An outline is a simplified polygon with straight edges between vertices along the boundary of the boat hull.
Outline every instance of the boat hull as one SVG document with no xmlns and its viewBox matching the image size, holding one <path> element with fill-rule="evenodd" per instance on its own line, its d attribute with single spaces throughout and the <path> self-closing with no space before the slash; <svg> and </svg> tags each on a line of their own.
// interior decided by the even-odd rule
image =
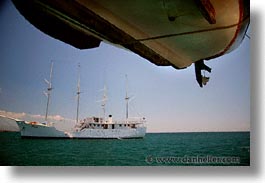
<svg viewBox="0 0 265 183">
<path fill-rule="evenodd" d="M 58 130 L 54 127 L 50 127 L 45 125 L 37 125 L 29 124 L 24 121 L 16 121 L 19 127 L 20 131 L 21 137 L 31 137 L 48 138 L 52 138 L 50 137 L 57 138 L 68 138 L 67 134 L 65 132 Z"/>
<path fill-rule="evenodd" d="M 17 121 L 17 123 L 20 129 L 20 133 L 22 138 L 59 138 L 74 139 L 72 138 L 81 139 L 110 139 L 139 138 L 143 138 L 145 135 L 146 131 L 146 127 L 141 127 L 129 129 L 82 129 L 84 130 L 74 132 L 62 131 L 59 130 L 54 127 L 43 125 L 35 125 L 29 124 L 24 121 Z"/>
<path fill-rule="evenodd" d="M 104 139 L 108 139 L 133 138 L 143 138 L 145 135 L 146 131 L 146 127 L 140 127 L 136 129 L 86 129 L 82 131 L 71 133 L 73 134 L 73 138 L 91 138 L 95 139 L 99 138 Z"/>
</svg>

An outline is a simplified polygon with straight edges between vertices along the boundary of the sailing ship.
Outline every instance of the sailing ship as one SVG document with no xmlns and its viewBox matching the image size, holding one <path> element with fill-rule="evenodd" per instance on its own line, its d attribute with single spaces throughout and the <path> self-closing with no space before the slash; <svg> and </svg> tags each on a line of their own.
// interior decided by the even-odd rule
<svg viewBox="0 0 265 183">
<path fill-rule="evenodd" d="M 20 129 L 20 133 L 22 138 L 67 138 L 100 139 L 112 139 L 135 138 L 144 138 L 146 131 L 146 118 L 129 118 L 129 103 L 130 97 L 128 96 L 127 87 L 126 88 L 126 94 L 125 98 L 126 104 L 126 116 L 125 120 L 119 121 L 114 121 L 111 114 L 106 119 L 105 114 L 105 109 L 107 97 L 106 92 L 106 87 L 104 87 L 104 92 L 101 106 L 103 110 L 103 117 L 88 117 L 79 121 L 79 113 L 80 93 L 81 95 L 80 86 L 80 65 L 78 66 L 79 70 L 77 89 L 77 101 L 76 122 L 72 131 L 65 131 L 55 128 L 53 123 L 48 122 L 48 112 L 50 101 L 51 92 L 53 88 L 52 87 L 53 62 L 52 61 L 50 72 L 50 79 L 45 81 L 48 85 L 47 90 L 45 93 L 47 97 L 47 103 L 45 117 L 45 122 L 42 123 L 38 122 L 29 122 L 22 120 L 15 119 Z"/>
</svg>

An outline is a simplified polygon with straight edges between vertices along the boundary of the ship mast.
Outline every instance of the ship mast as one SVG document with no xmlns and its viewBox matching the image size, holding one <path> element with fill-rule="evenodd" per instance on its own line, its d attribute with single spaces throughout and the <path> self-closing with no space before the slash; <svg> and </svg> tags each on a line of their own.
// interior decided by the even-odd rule
<svg viewBox="0 0 265 183">
<path fill-rule="evenodd" d="M 125 75 L 126 79 L 126 94 L 125 98 L 126 102 L 126 120 L 128 119 L 129 113 L 128 115 L 129 111 L 129 101 L 130 97 L 128 95 L 128 80 L 127 75 Z"/>
<path fill-rule="evenodd" d="M 106 85 L 104 85 L 103 94 L 102 104 L 101 104 L 103 112 L 103 123 L 105 120 L 106 107 L 107 95 L 107 90 Z"/>
<path fill-rule="evenodd" d="M 47 97 L 47 103 L 46 108 L 45 119 L 46 123 L 48 119 L 47 120 L 48 116 L 48 111 L 49 107 L 50 99 L 51 92 L 53 88 L 52 87 L 52 81 L 53 65 L 53 61 L 51 61 L 50 77 L 48 82 L 45 78 L 45 81 L 48 85 L 47 92 L 45 92 L 45 93 Z"/>
<path fill-rule="evenodd" d="M 79 118 L 79 110 L 80 96 L 80 92 L 81 94 L 80 89 L 80 63 L 78 66 L 78 77 L 77 90 L 77 94 L 76 92 L 77 96 L 77 109 L 76 120 L 76 124 L 78 124 Z"/>
</svg>

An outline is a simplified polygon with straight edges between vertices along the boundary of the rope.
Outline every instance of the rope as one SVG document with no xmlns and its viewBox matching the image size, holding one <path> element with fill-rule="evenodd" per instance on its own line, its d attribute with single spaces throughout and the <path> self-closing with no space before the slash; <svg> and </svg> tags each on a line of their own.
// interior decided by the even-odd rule
<svg viewBox="0 0 265 183">
<path fill-rule="evenodd" d="M 161 39 L 171 37 L 175 37 L 185 35 L 200 33 L 205 32 L 213 31 L 217 30 L 228 29 L 242 24 L 242 23 L 250 18 L 248 15 L 247 17 L 246 17 L 240 22 L 233 24 L 230 25 L 217 27 L 213 28 L 205 29 L 194 31 L 192 31 L 180 33 L 171 34 L 159 36 L 152 37 L 140 39 L 135 40 L 141 42 L 145 41 Z"/>
</svg>

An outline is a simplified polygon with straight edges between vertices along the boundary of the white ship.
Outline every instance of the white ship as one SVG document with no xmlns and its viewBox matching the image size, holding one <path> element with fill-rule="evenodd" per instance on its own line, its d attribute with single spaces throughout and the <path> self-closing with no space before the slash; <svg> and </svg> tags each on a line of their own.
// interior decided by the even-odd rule
<svg viewBox="0 0 265 183">
<path fill-rule="evenodd" d="M 79 121 L 78 112 L 79 114 L 80 87 L 80 71 L 79 74 L 77 90 L 77 108 L 76 123 L 72 131 L 63 131 L 58 129 L 54 127 L 53 123 L 48 122 L 48 111 L 50 99 L 52 88 L 52 80 L 53 64 L 52 62 L 50 73 L 50 81 L 45 80 L 48 85 L 46 96 L 47 96 L 47 103 L 45 119 L 45 123 L 35 122 L 29 122 L 22 120 L 15 119 L 20 129 L 20 133 L 22 138 L 64 138 L 103 139 L 112 139 L 135 138 L 144 138 L 146 131 L 146 122 L 145 118 L 136 118 L 130 119 L 128 114 L 129 110 L 129 102 L 130 98 L 127 93 L 127 86 L 126 89 L 126 98 L 125 96 L 126 104 L 126 116 L 125 120 L 121 121 L 114 121 L 111 114 L 107 117 L 109 118 L 105 118 L 105 109 L 107 97 L 105 87 L 104 88 L 104 93 L 101 106 L 103 110 L 103 117 L 89 117 Z"/>
<path fill-rule="evenodd" d="M 111 139 L 138 138 L 143 138 L 146 132 L 146 128 L 144 124 L 146 119 L 139 120 L 115 122 L 111 120 L 111 118 L 106 121 L 102 121 L 102 118 L 92 117 L 93 118 L 88 118 L 81 123 L 80 126 L 75 128 L 75 131 L 62 131 L 55 128 L 54 126 L 37 122 L 29 122 L 17 120 L 16 121 L 20 129 L 21 137 L 26 138 L 83 138 L 102 139 L 106 139 L 113 138 Z"/>
</svg>

